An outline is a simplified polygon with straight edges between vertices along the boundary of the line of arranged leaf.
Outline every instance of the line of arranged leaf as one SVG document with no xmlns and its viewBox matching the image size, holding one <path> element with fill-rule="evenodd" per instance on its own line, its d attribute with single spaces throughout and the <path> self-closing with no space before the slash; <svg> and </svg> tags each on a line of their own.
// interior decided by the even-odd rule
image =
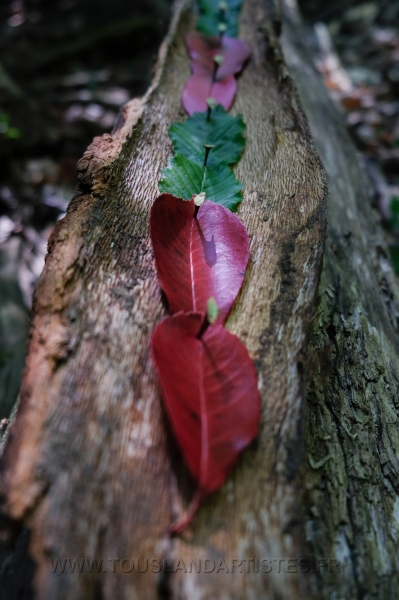
<svg viewBox="0 0 399 600">
<path fill-rule="evenodd" d="M 214 37 L 206 39 L 192 33 L 187 43 L 194 71 L 183 93 L 182 102 L 191 116 L 183 123 L 174 123 L 168 131 L 176 154 L 163 170 L 158 189 L 165 194 L 156 199 L 151 211 L 150 228 L 159 282 L 166 293 L 173 316 L 165 318 L 156 328 L 152 337 L 153 355 L 161 382 L 165 407 L 186 462 L 198 483 L 198 487 L 186 512 L 169 530 L 175 533 L 183 531 L 191 521 L 203 497 L 219 488 L 226 479 L 239 454 L 258 433 L 260 417 L 260 397 L 254 365 L 244 345 L 223 326 L 242 284 L 249 255 L 249 238 L 244 225 L 227 210 L 235 211 L 242 198 L 242 185 L 235 177 L 229 166 L 238 162 L 244 149 L 244 124 L 241 115 L 232 118 L 222 106 L 209 103 L 207 96 L 210 88 L 217 94 L 217 101 L 229 108 L 234 98 L 237 83 L 231 75 L 216 83 L 217 65 L 212 75 L 215 48 L 222 48 L 223 34 L 237 36 L 237 22 L 242 0 L 198 0 L 200 13 L 196 29 Z M 245 43 L 230 39 L 223 48 L 226 74 L 237 72 L 248 57 L 249 50 Z M 198 208 L 192 199 L 203 191 L 207 201 Z M 215 319 L 209 316 L 209 304 L 212 300 L 216 308 Z M 209 107 L 203 112 L 195 112 L 199 106 Z"/>
<path fill-rule="evenodd" d="M 229 20 L 234 24 L 242 3 L 242 0 L 231 0 L 217 3 L 213 0 L 200 0 L 199 6 L 202 17 L 215 21 L 218 25 L 217 31 L 208 31 L 206 36 L 194 32 L 188 35 L 187 47 L 191 60 L 192 74 L 184 89 L 182 98 L 184 106 L 191 116 L 185 122 L 172 124 L 168 130 L 176 154 L 163 170 L 159 186 L 159 191 L 187 200 L 198 194 L 205 192 L 207 199 L 236 211 L 242 199 L 242 185 L 228 167 L 238 162 L 244 149 L 245 141 L 244 133 L 245 127 L 241 115 L 232 118 L 220 104 L 206 109 L 210 90 L 218 88 L 219 100 L 228 109 L 235 96 L 236 83 L 232 74 L 239 71 L 250 54 L 249 48 L 243 41 L 232 38 L 223 39 L 227 28 L 219 28 Z M 216 81 L 219 64 L 217 59 L 221 59 L 221 70 L 225 62 L 225 74 L 220 81 Z M 212 148 L 204 163 L 204 145 Z M 224 84 L 231 80 L 232 86 L 224 91 Z M 203 83 L 195 84 L 196 78 Z M 203 108 L 203 112 L 195 112 Z"/>
</svg>

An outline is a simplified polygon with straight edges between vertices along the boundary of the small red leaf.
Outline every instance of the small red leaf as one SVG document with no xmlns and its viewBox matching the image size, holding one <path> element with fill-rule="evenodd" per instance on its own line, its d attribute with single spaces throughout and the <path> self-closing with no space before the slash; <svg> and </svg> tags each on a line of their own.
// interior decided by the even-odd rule
<svg viewBox="0 0 399 600">
<path fill-rule="evenodd" d="M 223 62 L 218 68 L 216 74 L 216 79 L 219 80 L 241 71 L 245 62 L 250 57 L 250 50 L 248 46 L 244 41 L 234 38 L 223 36 L 222 41 L 218 38 L 204 35 L 198 32 L 191 32 L 187 37 L 186 42 L 191 61 L 192 74 L 208 74 L 213 75 L 215 67 L 214 60 L 214 56 L 223 56 Z"/>
<path fill-rule="evenodd" d="M 187 202 L 164 193 L 158 197 L 152 206 L 150 220 L 150 231 L 160 285 L 165 292 L 169 302 L 171 313 L 195 311 L 206 314 L 208 299 L 213 296 L 220 310 L 217 323 L 223 323 L 226 319 L 241 287 L 249 257 L 249 239 L 245 227 L 232 212 L 220 205 L 207 201 L 200 207 L 196 218 L 194 218 L 195 208 L 193 200 Z"/>
<path fill-rule="evenodd" d="M 209 326 L 200 339 L 196 337 L 203 321 L 203 315 L 196 313 L 185 314 L 179 313 L 162 321 L 156 328 L 152 337 L 153 356 L 160 378 L 165 408 L 189 469 L 198 482 L 198 491 L 187 514 L 180 523 L 173 527 L 173 531 L 181 531 L 191 519 L 198 505 L 199 499 L 216 490 L 222 485 L 240 453 L 258 434 L 260 415 L 260 396 L 257 387 L 257 377 L 253 362 L 244 346 L 238 338 L 220 326 Z"/>
<path fill-rule="evenodd" d="M 227 110 L 229 110 L 234 100 L 237 85 L 234 76 L 230 76 L 220 81 L 213 81 L 212 75 L 208 74 L 193 74 L 188 79 L 184 88 L 182 96 L 182 101 L 185 109 L 190 116 L 197 112 L 203 112 L 207 110 L 208 106 L 206 102 L 207 98 L 213 98 L 216 104 L 221 104 Z"/>
</svg>

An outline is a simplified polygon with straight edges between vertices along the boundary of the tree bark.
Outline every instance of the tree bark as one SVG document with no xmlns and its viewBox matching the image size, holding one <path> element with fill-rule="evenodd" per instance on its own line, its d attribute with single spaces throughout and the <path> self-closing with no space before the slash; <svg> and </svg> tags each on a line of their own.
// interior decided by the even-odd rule
<svg viewBox="0 0 399 600">
<path fill-rule="evenodd" d="M 170 123 L 185 117 L 179 97 L 190 70 L 183 39 L 195 22 L 189 1 L 177 2 L 169 34 L 163 45 L 153 85 L 144 99 L 128 103 L 114 133 L 95 139 L 79 164 L 80 190 L 50 239 L 46 264 L 35 295 L 30 339 L 17 419 L 11 429 L 1 465 L 2 509 L 8 534 L 25 531 L 13 554 L 23 546 L 29 575 L 17 594 L 43 599 L 188 598 L 212 599 L 332 597 L 358 598 L 364 589 L 378 598 L 377 583 L 386 577 L 386 555 L 394 566 L 394 539 L 385 518 L 395 515 L 395 451 L 399 446 L 395 423 L 395 385 L 399 379 L 394 285 L 382 240 L 365 191 L 368 184 L 352 146 L 303 49 L 293 13 L 287 9 L 284 53 L 294 74 L 331 181 L 330 227 L 318 309 L 317 299 L 325 232 L 325 176 L 279 45 L 280 15 L 271 0 L 245 0 L 239 34 L 251 47 L 253 57 L 240 78 L 233 113 L 241 112 L 247 125 L 247 148 L 235 172 L 246 188 L 239 214 L 251 236 L 251 257 L 244 286 L 226 326 L 245 343 L 257 367 L 263 402 L 262 427 L 258 440 L 245 453 L 223 489 L 205 501 L 189 532 L 170 540 L 165 529 L 188 502 L 194 488 L 165 421 L 149 348 L 150 332 L 165 312 L 155 272 L 148 232 L 148 211 L 156 195 L 158 178 L 172 151 L 167 132 Z M 275 561 L 303 556 L 337 558 L 342 561 L 341 573 L 292 573 Z M 54 572 L 50 559 L 103 558 L 101 571 Z M 191 561 L 224 559 L 230 572 L 199 573 L 173 569 L 179 557 L 187 568 Z M 257 572 L 255 563 L 245 562 L 231 573 L 232 559 L 275 559 L 272 572 Z M 10 599 L 18 570 L 9 571 L 4 587 Z M 144 564 L 153 558 L 165 561 L 159 573 Z M 309 388 L 305 423 L 305 390 Z"/>
<path fill-rule="evenodd" d="M 306 445 L 308 456 L 308 470 L 305 483 L 308 495 L 304 518 L 310 550 L 317 556 L 335 556 L 340 562 L 340 573 L 327 577 L 326 569 L 321 572 L 323 597 L 381 599 L 399 597 L 399 462 L 398 458 L 399 444 L 398 415 L 399 399 L 399 282 L 391 267 L 379 217 L 373 209 L 373 189 L 361 158 L 354 148 L 339 110 L 334 106 L 313 67 L 310 55 L 298 33 L 299 21 L 293 10 L 285 10 L 283 47 L 290 71 L 295 80 L 317 149 L 326 169 L 329 187 L 327 236 L 319 296 L 319 317 L 311 338 L 309 356 L 313 355 L 314 378 L 309 380 L 306 411 Z"/>
</svg>

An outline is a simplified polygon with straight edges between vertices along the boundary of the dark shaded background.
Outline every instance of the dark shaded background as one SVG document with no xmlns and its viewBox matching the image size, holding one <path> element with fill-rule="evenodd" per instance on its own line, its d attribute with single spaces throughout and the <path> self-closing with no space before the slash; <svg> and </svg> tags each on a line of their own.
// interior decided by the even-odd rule
<svg viewBox="0 0 399 600">
<path fill-rule="evenodd" d="M 54 223 L 63 215 L 77 185 L 76 163 L 95 136 L 111 130 L 120 108 L 129 98 L 142 95 L 148 87 L 158 48 L 167 28 L 171 4 L 169 0 L 3 0 L 0 4 L 0 419 L 8 416 L 17 396 L 24 357 L 24 350 L 29 324 L 28 317 L 32 293 L 43 266 L 47 240 Z"/>
<path fill-rule="evenodd" d="M 16 0 L 2 1 L 0 11 L 0 211 L 12 217 L 16 212 L 22 225 L 30 225 L 39 229 L 55 218 L 60 209 L 64 210 L 75 183 L 75 164 L 93 137 L 111 129 L 119 109 L 130 97 L 140 95 L 146 90 L 150 80 L 150 72 L 158 46 L 166 30 L 171 4 L 166 0 Z"/>
<path fill-rule="evenodd" d="M 0 7 L 0 420 L 7 418 L 17 397 L 29 324 L 28 316 L 33 290 L 42 269 L 48 236 L 56 220 L 63 215 L 77 185 L 75 169 L 77 161 L 95 136 L 111 130 L 119 109 L 129 98 L 143 94 L 148 87 L 158 47 L 166 31 L 170 14 L 171 0 L 2 0 Z M 308 25 L 308 42 L 314 47 L 315 63 L 336 102 L 340 105 L 356 144 L 367 162 L 371 184 L 375 191 L 375 204 L 380 213 L 395 264 L 399 273 L 399 0 L 364 2 L 353 0 L 339 0 L 327 3 L 323 0 L 301 0 L 300 5 Z"/>
</svg>

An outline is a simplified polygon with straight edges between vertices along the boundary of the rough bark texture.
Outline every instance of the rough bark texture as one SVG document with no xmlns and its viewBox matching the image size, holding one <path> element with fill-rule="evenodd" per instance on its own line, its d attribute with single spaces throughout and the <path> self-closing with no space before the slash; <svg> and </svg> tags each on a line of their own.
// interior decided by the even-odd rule
<svg viewBox="0 0 399 600">
<path fill-rule="evenodd" d="M 204 599 L 307 598 L 319 585 L 308 575 L 272 572 L 208 573 L 125 572 L 120 561 L 113 574 L 110 559 L 165 558 L 170 565 L 177 559 L 223 559 L 300 557 L 306 535 L 315 556 L 340 558 L 350 574 L 330 575 L 321 581 L 326 599 L 334 585 L 340 597 L 357 597 L 362 585 L 371 593 L 372 560 L 379 561 L 378 548 L 389 545 L 381 519 L 394 507 L 394 449 L 398 444 L 394 427 L 395 340 L 393 304 L 383 305 L 391 289 L 387 277 L 381 293 L 369 235 L 377 236 L 357 161 L 346 137 L 342 146 L 337 132 L 332 146 L 320 144 L 327 166 L 340 176 L 332 181 L 331 232 L 323 281 L 320 325 L 313 334 L 314 369 L 322 362 L 309 397 L 307 439 L 313 467 L 306 476 L 304 457 L 304 403 L 308 337 L 316 317 L 316 300 L 324 238 L 325 177 L 278 44 L 279 17 L 269 0 L 245 0 L 239 35 L 249 43 L 253 57 L 240 78 L 233 112 L 241 112 L 247 125 L 247 146 L 235 173 L 246 187 L 239 215 L 251 236 L 251 258 L 244 286 L 227 326 L 241 338 L 256 361 L 263 400 L 262 431 L 256 443 L 246 452 L 224 488 L 204 503 L 190 531 L 180 538 L 169 539 L 165 529 L 186 505 L 194 489 L 165 422 L 149 348 L 150 331 L 164 313 L 148 233 L 148 212 L 157 192 L 158 175 L 172 152 L 167 130 L 170 123 L 185 116 L 179 97 L 190 70 L 183 39 L 195 22 L 188 2 L 178 2 L 169 36 L 163 46 L 154 85 L 145 98 L 128 104 L 114 134 L 96 139 L 79 164 L 81 189 L 52 235 L 45 268 L 36 292 L 30 341 L 18 415 L 2 459 L 1 486 L 3 513 L 16 530 L 24 529 L 21 545 L 25 549 L 28 529 L 30 538 L 26 572 L 33 572 L 37 599 L 49 599 L 199 598 Z M 313 73 L 297 44 L 296 26 L 287 30 L 287 55 L 294 71 L 303 69 L 304 102 L 333 129 L 342 127 L 320 89 L 321 107 L 315 106 L 315 88 L 307 89 Z M 102 557 L 106 572 L 53 573 L 48 558 Z M 316 120 L 315 135 L 318 140 L 326 126 Z M 376 256 L 381 266 L 385 260 L 382 241 Z M 7 578 L 6 598 L 15 598 Z M 379 545 L 368 537 L 367 526 L 374 532 Z M 306 519 L 304 528 L 301 507 L 309 507 Z M 362 262 L 368 247 L 370 262 Z M 369 379 L 363 380 L 365 360 Z M 339 159 L 330 156 L 337 149 Z"/>
<path fill-rule="evenodd" d="M 340 573 L 322 578 L 322 597 L 327 598 L 361 598 L 369 600 L 399 598 L 399 437 L 398 420 L 399 398 L 399 284 L 391 268 L 377 213 L 372 209 L 373 191 L 363 163 L 349 138 L 340 112 L 330 99 L 312 65 L 311 57 L 298 33 L 299 25 L 294 11 L 287 10 L 284 23 L 283 48 L 291 72 L 294 76 L 317 149 L 326 169 L 329 185 L 327 238 L 320 289 L 319 319 L 311 339 L 310 352 L 316 374 L 308 389 L 306 436 L 308 459 L 306 521 L 307 541 L 315 555 L 336 557 L 340 562 Z"/>
</svg>

